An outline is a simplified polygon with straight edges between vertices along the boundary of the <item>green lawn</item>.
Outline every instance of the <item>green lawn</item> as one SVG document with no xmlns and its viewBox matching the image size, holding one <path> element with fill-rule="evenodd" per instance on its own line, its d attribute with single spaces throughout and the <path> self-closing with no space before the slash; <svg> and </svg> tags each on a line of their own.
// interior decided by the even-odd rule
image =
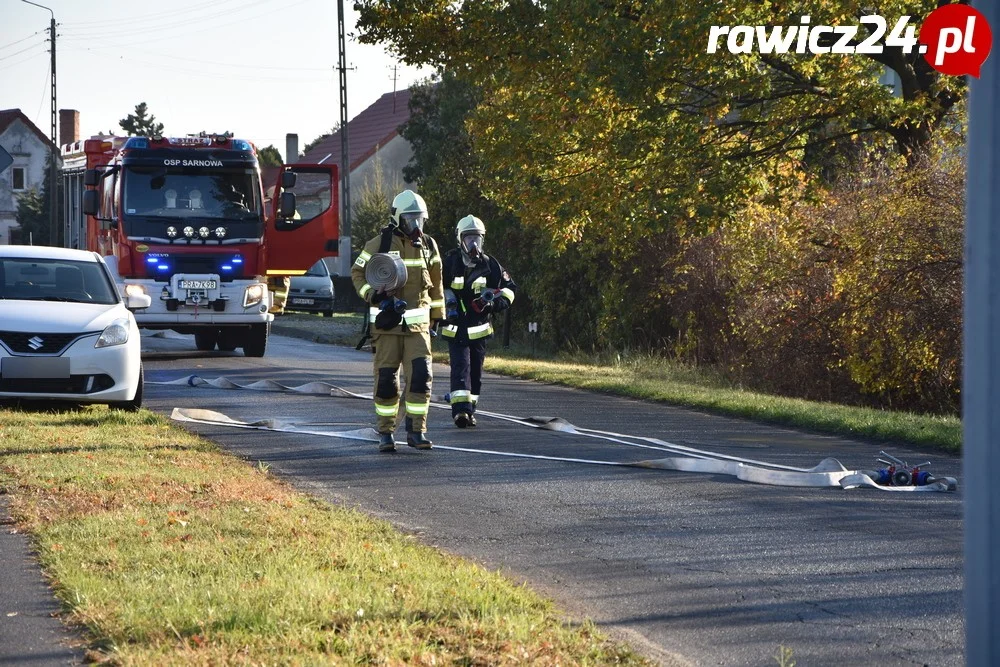
<svg viewBox="0 0 1000 667">
<path fill-rule="evenodd" d="M 19 527 L 32 533 L 43 566 L 65 608 L 67 621 L 84 625 L 89 635 L 88 660 L 125 665 L 340 664 L 477 665 L 647 664 L 627 647 L 607 641 L 590 623 L 571 625 L 549 601 L 493 572 L 425 546 L 386 523 L 353 511 L 317 501 L 272 478 L 264 466 L 253 467 L 145 410 L 131 415 L 93 406 L 79 411 L 51 412 L 0 410 L 0 481 Z"/>
</svg>

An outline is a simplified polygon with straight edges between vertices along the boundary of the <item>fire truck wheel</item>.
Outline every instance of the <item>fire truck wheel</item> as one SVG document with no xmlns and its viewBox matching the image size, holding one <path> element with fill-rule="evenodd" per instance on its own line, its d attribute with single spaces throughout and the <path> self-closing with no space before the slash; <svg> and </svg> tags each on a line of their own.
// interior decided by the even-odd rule
<svg viewBox="0 0 1000 667">
<path fill-rule="evenodd" d="M 142 365 L 140 363 L 140 369 L 138 382 L 136 392 L 133 399 L 129 401 L 124 401 L 109 403 L 111 409 L 133 412 L 138 411 L 141 407 L 143 398 L 144 374 Z"/>
<path fill-rule="evenodd" d="M 206 329 L 195 332 L 195 340 L 197 349 L 201 351 L 211 351 L 215 349 L 219 337 L 217 329 Z"/>
<path fill-rule="evenodd" d="M 269 323 L 252 324 L 246 336 L 243 346 L 244 355 L 248 357 L 263 357 L 265 354 L 269 330 Z"/>
<path fill-rule="evenodd" d="M 219 350 L 229 352 L 233 351 L 240 346 L 240 342 L 242 330 L 234 327 L 224 327 L 220 330 L 217 343 Z"/>
</svg>

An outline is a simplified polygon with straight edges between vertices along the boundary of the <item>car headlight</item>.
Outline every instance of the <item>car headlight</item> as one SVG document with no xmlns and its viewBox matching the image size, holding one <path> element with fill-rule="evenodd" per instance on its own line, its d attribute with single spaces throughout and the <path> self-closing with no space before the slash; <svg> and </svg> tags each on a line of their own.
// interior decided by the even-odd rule
<svg viewBox="0 0 1000 667">
<path fill-rule="evenodd" d="M 320 296 L 331 296 L 332 294 L 332 289 L 328 287 L 323 287 L 318 290 L 317 293 Z"/>
<path fill-rule="evenodd" d="M 125 344 L 128 340 L 129 336 L 129 319 L 121 318 L 116 320 L 106 327 L 95 344 L 95 348 L 100 348 Z"/>
<path fill-rule="evenodd" d="M 262 283 L 256 283 L 247 287 L 245 290 L 243 302 L 243 307 L 247 308 L 262 302 L 266 296 L 267 292 L 267 286 Z"/>
</svg>

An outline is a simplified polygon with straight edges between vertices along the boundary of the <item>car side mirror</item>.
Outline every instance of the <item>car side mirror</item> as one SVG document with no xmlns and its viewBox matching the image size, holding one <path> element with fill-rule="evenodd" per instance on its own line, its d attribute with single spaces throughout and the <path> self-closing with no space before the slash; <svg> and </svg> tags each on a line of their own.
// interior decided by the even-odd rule
<svg viewBox="0 0 1000 667">
<path fill-rule="evenodd" d="M 84 191 L 82 201 L 82 210 L 84 214 L 94 216 L 98 215 L 99 207 L 99 191 L 91 189 Z"/>
<path fill-rule="evenodd" d="M 281 185 L 282 189 L 287 189 L 294 188 L 296 181 L 296 176 L 295 172 L 289 171 L 283 171 L 281 175 Z"/>
<path fill-rule="evenodd" d="M 100 180 L 101 176 L 101 172 L 96 169 L 89 169 L 84 171 L 84 185 L 90 187 L 97 186 Z"/>
<path fill-rule="evenodd" d="M 148 308 L 151 306 L 152 300 L 150 295 L 146 294 L 130 294 L 125 297 L 125 306 L 130 310 L 138 310 Z"/>
<path fill-rule="evenodd" d="M 296 197 L 294 193 L 283 191 L 280 196 L 280 214 L 282 218 L 290 219 L 294 216 L 296 208 Z"/>
</svg>

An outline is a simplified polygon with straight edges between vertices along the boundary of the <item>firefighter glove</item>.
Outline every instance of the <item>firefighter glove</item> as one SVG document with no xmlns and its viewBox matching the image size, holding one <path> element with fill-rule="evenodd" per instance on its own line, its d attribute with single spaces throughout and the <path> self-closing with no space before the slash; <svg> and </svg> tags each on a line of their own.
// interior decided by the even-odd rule
<svg viewBox="0 0 1000 667">
<path fill-rule="evenodd" d="M 496 298 L 499 294 L 499 290 L 487 289 L 481 293 L 481 295 L 472 302 L 472 306 L 475 312 L 481 314 L 488 313 L 493 311 Z"/>
<path fill-rule="evenodd" d="M 380 311 L 375 319 L 375 328 L 382 330 L 389 330 L 399 325 L 402 321 L 407 305 L 405 301 L 389 297 L 383 300 L 380 307 Z"/>
<path fill-rule="evenodd" d="M 510 307 L 511 303 L 506 297 L 502 296 L 497 296 L 493 301 L 493 308 L 494 312 L 501 312 L 505 310 Z"/>
</svg>

